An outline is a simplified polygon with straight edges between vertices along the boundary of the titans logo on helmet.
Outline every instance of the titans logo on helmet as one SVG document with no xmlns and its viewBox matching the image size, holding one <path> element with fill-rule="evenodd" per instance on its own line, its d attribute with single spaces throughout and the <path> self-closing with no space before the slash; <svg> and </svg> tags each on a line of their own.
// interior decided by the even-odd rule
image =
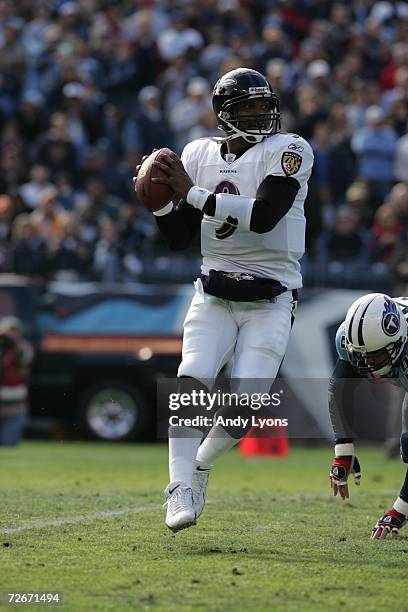
<svg viewBox="0 0 408 612">
<path fill-rule="evenodd" d="M 394 336 L 399 331 L 400 327 L 400 317 L 394 302 L 390 300 L 386 300 L 384 303 L 384 307 L 385 307 L 382 318 L 382 328 L 385 334 L 389 336 Z"/>
</svg>

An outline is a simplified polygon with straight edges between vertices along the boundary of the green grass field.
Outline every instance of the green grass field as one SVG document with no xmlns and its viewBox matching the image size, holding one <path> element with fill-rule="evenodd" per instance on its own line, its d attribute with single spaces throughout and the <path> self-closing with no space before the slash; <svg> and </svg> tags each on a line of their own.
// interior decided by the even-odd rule
<svg viewBox="0 0 408 612">
<path fill-rule="evenodd" d="M 0 591 L 63 591 L 65 611 L 99 610 L 321 610 L 394 611 L 407 609 L 406 563 L 408 558 L 408 538 L 402 535 L 399 541 L 372 542 L 369 538 L 370 529 L 380 514 L 387 509 L 399 490 L 405 470 L 400 461 L 385 462 L 381 451 L 363 449 L 359 454 L 363 475 L 360 490 L 351 485 L 351 501 L 346 503 L 330 498 L 327 476 L 332 449 L 293 449 L 287 459 L 242 459 L 235 450 L 219 461 L 211 477 L 208 505 L 197 526 L 174 535 L 163 525 L 162 490 L 167 483 L 167 459 L 165 446 L 29 442 L 15 449 L 0 449 Z"/>
</svg>

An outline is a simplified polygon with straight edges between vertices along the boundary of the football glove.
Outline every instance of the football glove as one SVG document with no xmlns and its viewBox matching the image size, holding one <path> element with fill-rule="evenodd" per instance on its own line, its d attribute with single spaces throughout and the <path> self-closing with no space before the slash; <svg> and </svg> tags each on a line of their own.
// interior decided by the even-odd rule
<svg viewBox="0 0 408 612">
<path fill-rule="evenodd" d="M 337 457 L 333 459 L 329 476 L 334 497 L 338 492 L 343 500 L 349 498 L 348 479 L 349 474 L 352 473 L 354 477 L 355 484 L 359 487 L 361 476 L 360 465 L 356 456 L 349 456 Z"/>
<path fill-rule="evenodd" d="M 393 508 L 391 508 L 379 519 L 374 527 L 373 527 L 371 535 L 371 539 L 385 539 L 390 532 L 391 536 L 395 540 L 398 536 L 399 530 L 403 527 L 407 520 L 405 516 L 397 511 Z"/>
</svg>

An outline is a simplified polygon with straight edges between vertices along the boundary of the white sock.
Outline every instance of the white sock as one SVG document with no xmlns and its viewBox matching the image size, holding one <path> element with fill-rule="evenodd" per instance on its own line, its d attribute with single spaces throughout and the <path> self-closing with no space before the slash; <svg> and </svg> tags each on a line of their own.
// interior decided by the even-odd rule
<svg viewBox="0 0 408 612">
<path fill-rule="evenodd" d="M 187 486 L 192 487 L 192 477 L 194 462 L 203 434 L 200 430 L 188 427 L 177 427 L 178 437 L 173 437 L 169 433 L 169 468 L 170 482 L 180 481 L 186 484 Z"/>
<path fill-rule="evenodd" d="M 408 516 L 408 503 L 399 497 L 398 497 L 396 501 L 394 502 L 393 507 L 396 511 L 405 516 Z"/>
<path fill-rule="evenodd" d="M 197 453 L 196 460 L 200 466 L 208 465 L 211 467 L 216 459 L 225 452 L 236 445 L 240 440 L 230 436 L 224 428 L 220 426 L 214 426 L 199 448 Z"/>
</svg>

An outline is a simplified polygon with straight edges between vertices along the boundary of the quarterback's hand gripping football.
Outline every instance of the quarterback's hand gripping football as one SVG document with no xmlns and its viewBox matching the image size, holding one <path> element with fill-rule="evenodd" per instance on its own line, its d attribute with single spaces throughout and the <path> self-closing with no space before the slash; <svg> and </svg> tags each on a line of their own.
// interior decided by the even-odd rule
<svg viewBox="0 0 408 612">
<path fill-rule="evenodd" d="M 399 530 L 403 527 L 406 522 L 406 517 L 393 508 L 388 511 L 381 517 L 379 519 L 374 527 L 373 527 L 371 535 L 371 539 L 384 540 L 391 532 L 391 538 L 395 540 L 398 536 Z"/>
<path fill-rule="evenodd" d="M 181 160 L 173 151 L 165 159 L 161 158 L 160 161 L 155 162 L 156 166 L 167 176 L 156 177 L 151 180 L 156 183 L 168 185 L 179 198 L 186 200 L 189 190 L 195 185 L 185 170 Z"/>
<path fill-rule="evenodd" d="M 334 497 L 339 493 L 340 497 L 344 500 L 349 498 L 348 479 L 349 473 L 353 474 L 355 483 L 358 487 L 360 484 L 361 474 L 359 461 L 356 456 L 344 456 L 340 457 L 336 457 L 332 462 L 331 468 L 329 476 Z"/>
</svg>

